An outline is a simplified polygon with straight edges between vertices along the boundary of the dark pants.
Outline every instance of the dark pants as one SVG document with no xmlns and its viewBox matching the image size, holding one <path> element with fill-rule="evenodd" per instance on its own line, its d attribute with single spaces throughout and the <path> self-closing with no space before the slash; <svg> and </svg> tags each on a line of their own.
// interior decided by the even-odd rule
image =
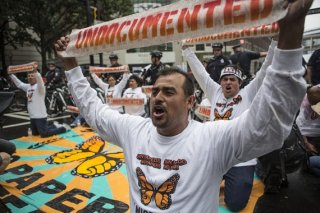
<svg viewBox="0 0 320 213">
<path fill-rule="evenodd" d="M 15 143 L 14 145 L 12 142 L 2 139 L 0 139 L 0 152 L 5 152 L 9 154 L 9 155 L 13 155 L 11 154 L 15 153 L 16 149 Z"/>
<path fill-rule="evenodd" d="M 52 125 L 48 125 L 47 118 L 40 118 L 38 119 L 30 119 L 31 123 L 32 136 L 33 135 L 39 135 L 42 137 L 47 137 L 58 134 L 66 132 L 66 129 L 63 127 L 56 128 L 56 127 Z"/>
<path fill-rule="evenodd" d="M 308 165 L 312 172 L 316 175 L 320 177 L 320 137 L 307 137 L 309 143 L 311 143 L 316 149 L 318 153 L 319 154 L 313 153 L 309 153 L 309 163 Z"/>
<path fill-rule="evenodd" d="M 233 167 L 224 175 L 225 185 L 224 192 L 225 200 L 224 200 L 228 208 L 232 211 L 237 212 L 241 210 L 246 207 L 247 204 L 250 196 L 253 184 L 253 180 L 254 176 L 255 166 L 244 166 L 240 167 Z"/>
</svg>

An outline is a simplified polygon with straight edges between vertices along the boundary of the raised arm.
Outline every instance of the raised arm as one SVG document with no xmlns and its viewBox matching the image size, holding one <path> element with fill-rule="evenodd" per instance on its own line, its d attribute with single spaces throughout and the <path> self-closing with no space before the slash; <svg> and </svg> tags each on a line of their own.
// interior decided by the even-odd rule
<svg viewBox="0 0 320 213">
<path fill-rule="evenodd" d="M 275 50 L 272 64 L 268 67 L 266 76 L 260 89 L 254 99 L 249 109 L 239 117 L 233 120 L 229 123 L 225 122 L 222 132 L 218 133 L 223 140 L 219 145 L 225 152 L 222 156 L 221 162 L 226 162 L 227 165 L 221 165 L 226 169 L 230 168 L 233 164 L 242 161 L 246 161 L 272 151 L 281 147 L 285 138 L 289 135 L 295 116 L 300 106 L 306 91 L 306 85 L 303 78 L 304 70 L 301 63 L 301 59 L 303 52 L 303 48 L 301 48 L 302 36 L 304 29 L 304 24 L 305 16 L 313 0 L 297 0 L 289 4 L 287 16 L 280 21 L 280 30 L 278 46 Z M 230 156 L 234 156 L 233 160 Z"/>
<path fill-rule="evenodd" d="M 45 88 L 43 80 L 40 73 L 38 72 L 35 73 L 38 87 L 37 88 L 40 94 L 44 95 L 46 91 L 45 92 Z"/>
<path fill-rule="evenodd" d="M 274 54 L 274 50 L 277 45 L 277 41 L 275 41 L 274 38 L 271 42 L 271 43 L 268 50 L 267 56 L 264 61 L 259 71 L 258 70 L 256 77 L 242 90 L 246 90 L 248 95 L 251 100 L 253 100 L 253 99 L 257 93 L 265 77 L 267 68 L 271 65 L 273 58 Z"/>
<path fill-rule="evenodd" d="M 182 49 L 183 49 L 183 53 L 192 71 L 193 75 L 206 95 L 210 101 L 213 99 L 216 92 L 220 87 L 220 85 L 215 82 L 209 75 L 203 65 L 197 57 L 187 46 L 183 46 Z"/>
<path fill-rule="evenodd" d="M 107 94 L 109 86 L 110 85 L 102 81 L 102 79 L 98 77 L 95 73 L 91 73 L 92 78 L 95 83 L 106 93 L 104 94 Z"/>
<path fill-rule="evenodd" d="M 126 85 L 128 80 L 131 75 L 132 74 L 126 73 L 124 73 L 120 82 L 116 85 L 113 93 L 113 97 L 116 98 L 121 98 L 122 92 Z"/>
<path fill-rule="evenodd" d="M 10 77 L 13 82 L 17 88 L 18 88 L 26 92 L 27 92 L 28 84 L 24 83 L 17 78 L 16 75 L 12 74 L 11 73 Z"/>
<path fill-rule="evenodd" d="M 63 58 L 62 55 L 63 51 L 65 51 L 69 41 L 67 37 L 62 37 L 55 43 L 55 47 L 57 54 L 63 61 L 66 69 L 66 76 L 68 80 L 68 85 L 71 93 L 74 99 L 76 105 L 79 109 L 81 114 L 92 129 L 96 132 L 103 138 L 106 140 L 122 147 L 123 146 L 122 142 L 124 143 L 129 142 L 121 138 L 127 137 L 126 133 L 130 135 L 130 131 L 123 132 L 124 127 L 127 131 L 128 130 L 135 127 L 146 119 L 140 118 L 136 118 L 136 116 L 124 115 L 120 114 L 116 111 L 111 109 L 108 105 L 102 103 L 100 99 L 98 98 L 95 90 L 91 88 L 89 83 L 82 73 L 81 68 L 77 66 L 77 62 L 75 58 Z"/>
</svg>

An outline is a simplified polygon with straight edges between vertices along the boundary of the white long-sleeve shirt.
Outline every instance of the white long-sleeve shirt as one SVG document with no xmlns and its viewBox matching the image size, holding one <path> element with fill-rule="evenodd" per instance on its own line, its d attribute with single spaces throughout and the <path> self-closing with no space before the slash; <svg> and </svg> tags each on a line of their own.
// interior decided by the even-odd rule
<svg viewBox="0 0 320 213">
<path fill-rule="evenodd" d="M 230 120 L 235 118 L 239 116 L 250 107 L 251 104 L 261 85 L 266 74 L 266 70 L 271 63 L 272 62 L 274 49 L 278 42 L 272 41 L 269 47 L 268 53 L 262 66 L 257 75 L 246 87 L 242 89 L 233 97 L 229 98 L 225 98 L 222 89 L 221 85 L 215 82 L 209 75 L 205 68 L 195 54 L 191 50 L 187 48 L 183 52 L 195 78 L 206 95 L 210 103 L 211 108 L 210 119 L 211 121 L 218 120 Z M 250 160 L 236 165 L 234 165 L 238 167 L 243 166 L 247 166 L 256 165 L 257 162 L 255 158 Z"/>
<path fill-rule="evenodd" d="M 40 73 L 37 72 L 36 77 L 37 83 L 33 85 L 25 83 L 24 83 L 18 79 L 14 74 L 10 75 L 11 78 L 15 85 L 20 89 L 26 92 L 27 100 L 28 98 L 27 107 L 30 118 L 36 119 L 37 118 L 46 118 L 47 116 L 46 108 L 45 103 L 45 88 L 43 80 L 40 74 Z"/>
<path fill-rule="evenodd" d="M 124 92 L 122 97 L 125 98 L 143 99 L 144 101 L 144 105 L 139 105 L 133 106 L 135 105 L 126 106 L 124 107 L 125 111 L 125 113 L 132 115 L 136 115 L 141 116 L 145 114 L 145 105 L 147 102 L 147 97 L 145 93 L 143 92 L 141 87 L 138 87 L 133 89 L 131 88 L 127 88 Z"/>
<path fill-rule="evenodd" d="M 284 140 L 289 134 L 295 115 L 298 110 L 306 90 L 306 86 L 303 79 L 304 70 L 301 65 L 301 60 L 303 49 L 289 50 L 280 50 L 276 48 L 273 61 L 260 88 L 249 109 L 233 120 L 201 123 L 190 120 L 187 127 L 178 135 L 168 137 L 160 135 L 150 119 L 126 114 L 122 115 L 111 110 L 108 106 L 103 104 L 82 74 L 80 67 L 75 68 L 67 72 L 68 84 L 77 104 L 89 125 L 103 138 L 123 148 L 125 155 L 125 159 L 130 192 L 130 208 L 133 213 L 137 210 L 152 212 L 162 212 L 160 204 L 168 204 L 161 207 L 168 212 L 218 212 L 218 207 L 220 183 L 223 176 L 233 165 L 265 154 L 281 147 Z M 161 194 L 166 196 L 157 196 Z"/>
<path fill-rule="evenodd" d="M 108 102 L 108 98 L 121 98 L 122 91 L 125 87 L 128 80 L 130 76 L 130 74 L 126 73 L 124 73 L 122 78 L 120 82 L 114 86 L 112 87 L 110 87 L 110 85 L 106 83 L 94 73 L 92 73 L 91 76 L 95 83 L 104 91 L 105 95 L 105 100 L 107 104 Z M 110 108 L 114 110 L 116 110 L 122 113 L 123 111 L 123 107 L 118 105 L 111 105 Z"/>
</svg>

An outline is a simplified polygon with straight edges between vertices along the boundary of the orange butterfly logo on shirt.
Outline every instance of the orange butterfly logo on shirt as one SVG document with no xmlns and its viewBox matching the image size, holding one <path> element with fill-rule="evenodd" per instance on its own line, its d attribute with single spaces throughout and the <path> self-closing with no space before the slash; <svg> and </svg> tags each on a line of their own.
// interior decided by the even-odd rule
<svg viewBox="0 0 320 213">
<path fill-rule="evenodd" d="M 228 109 L 223 115 L 220 115 L 217 109 L 214 109 L 214 115 L 215 119 L 214 119 L 215 121 L 220 120 L 230 120 L 230 118 L 232 115 L 233 108 Z"/>
<path fill-rule="evenodd" d="M 175 192 L 176 187 L 179 180 L 180 176 L 179 174 L 176 174 L 171 177 L 158 187 L 157 189 L 152 185 L 148 182 L 142 170 L 138 167 L 136 170 L 137 175 L 138 179 L 138 183 L 140 187 L 141 198 L 141 202 L 145 205 L 148 206 L 151 201 L 154 196 L 154 198 L 156 206 L 162 210 L 164 210 L 169 209 L 172 203 L 171 195 Z"/>
<path fill-rule="evenodd" d="M 102 152 L 105 144 L 105 141 L 101 138 L 97 136 L 93 136 L 86 141 L 78 145 L 77 145 L 75 149 L 65 150 L 54 154 L 46 158 L 46 162 L 50 164 L 57 164 L 68 163 L 76 161 L 82 161 L 76 168 L 72 170 L 71 174 L 80 176 L 86 178 L 90 178 L 108 174 L 117 170 L 121 167 L 124 160 L 124 155 L 122 151 L 111 153 L 105 152 L 107 151 Z"/>
</svg>

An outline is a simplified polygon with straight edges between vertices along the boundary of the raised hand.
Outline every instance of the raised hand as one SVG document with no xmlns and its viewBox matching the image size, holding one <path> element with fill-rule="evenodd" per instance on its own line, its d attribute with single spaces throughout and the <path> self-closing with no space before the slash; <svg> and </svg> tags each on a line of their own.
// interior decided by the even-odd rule
<svg viewBox="0 0 320 213">
<path fill-rule="evenodd" d="M 286 3 L 285 7 L 287 7 L 288 11 L 285 17 L 279 21 L 279 25 L 280 29 L 278 47 L 281 49 L 293 49 L 300 48 L 302 40 L 304 28 L 305 17 L 313 1 L 314 0 L 288 0 Z"/>
<path fill-rule="evenodd" d="M 66 70 L 70 70 L 78 66 L 78 64 L 75 58 L 73 57 L 65 57 L 63 56 L 65 52 L 70 41 L 69 37 L 67 36 L 63 37 L 62 37 L 58 40 L 57 40 L 55 44 L 54 44 L 57 55 L 64 63 L 65 68 Z"/>
</svg>

